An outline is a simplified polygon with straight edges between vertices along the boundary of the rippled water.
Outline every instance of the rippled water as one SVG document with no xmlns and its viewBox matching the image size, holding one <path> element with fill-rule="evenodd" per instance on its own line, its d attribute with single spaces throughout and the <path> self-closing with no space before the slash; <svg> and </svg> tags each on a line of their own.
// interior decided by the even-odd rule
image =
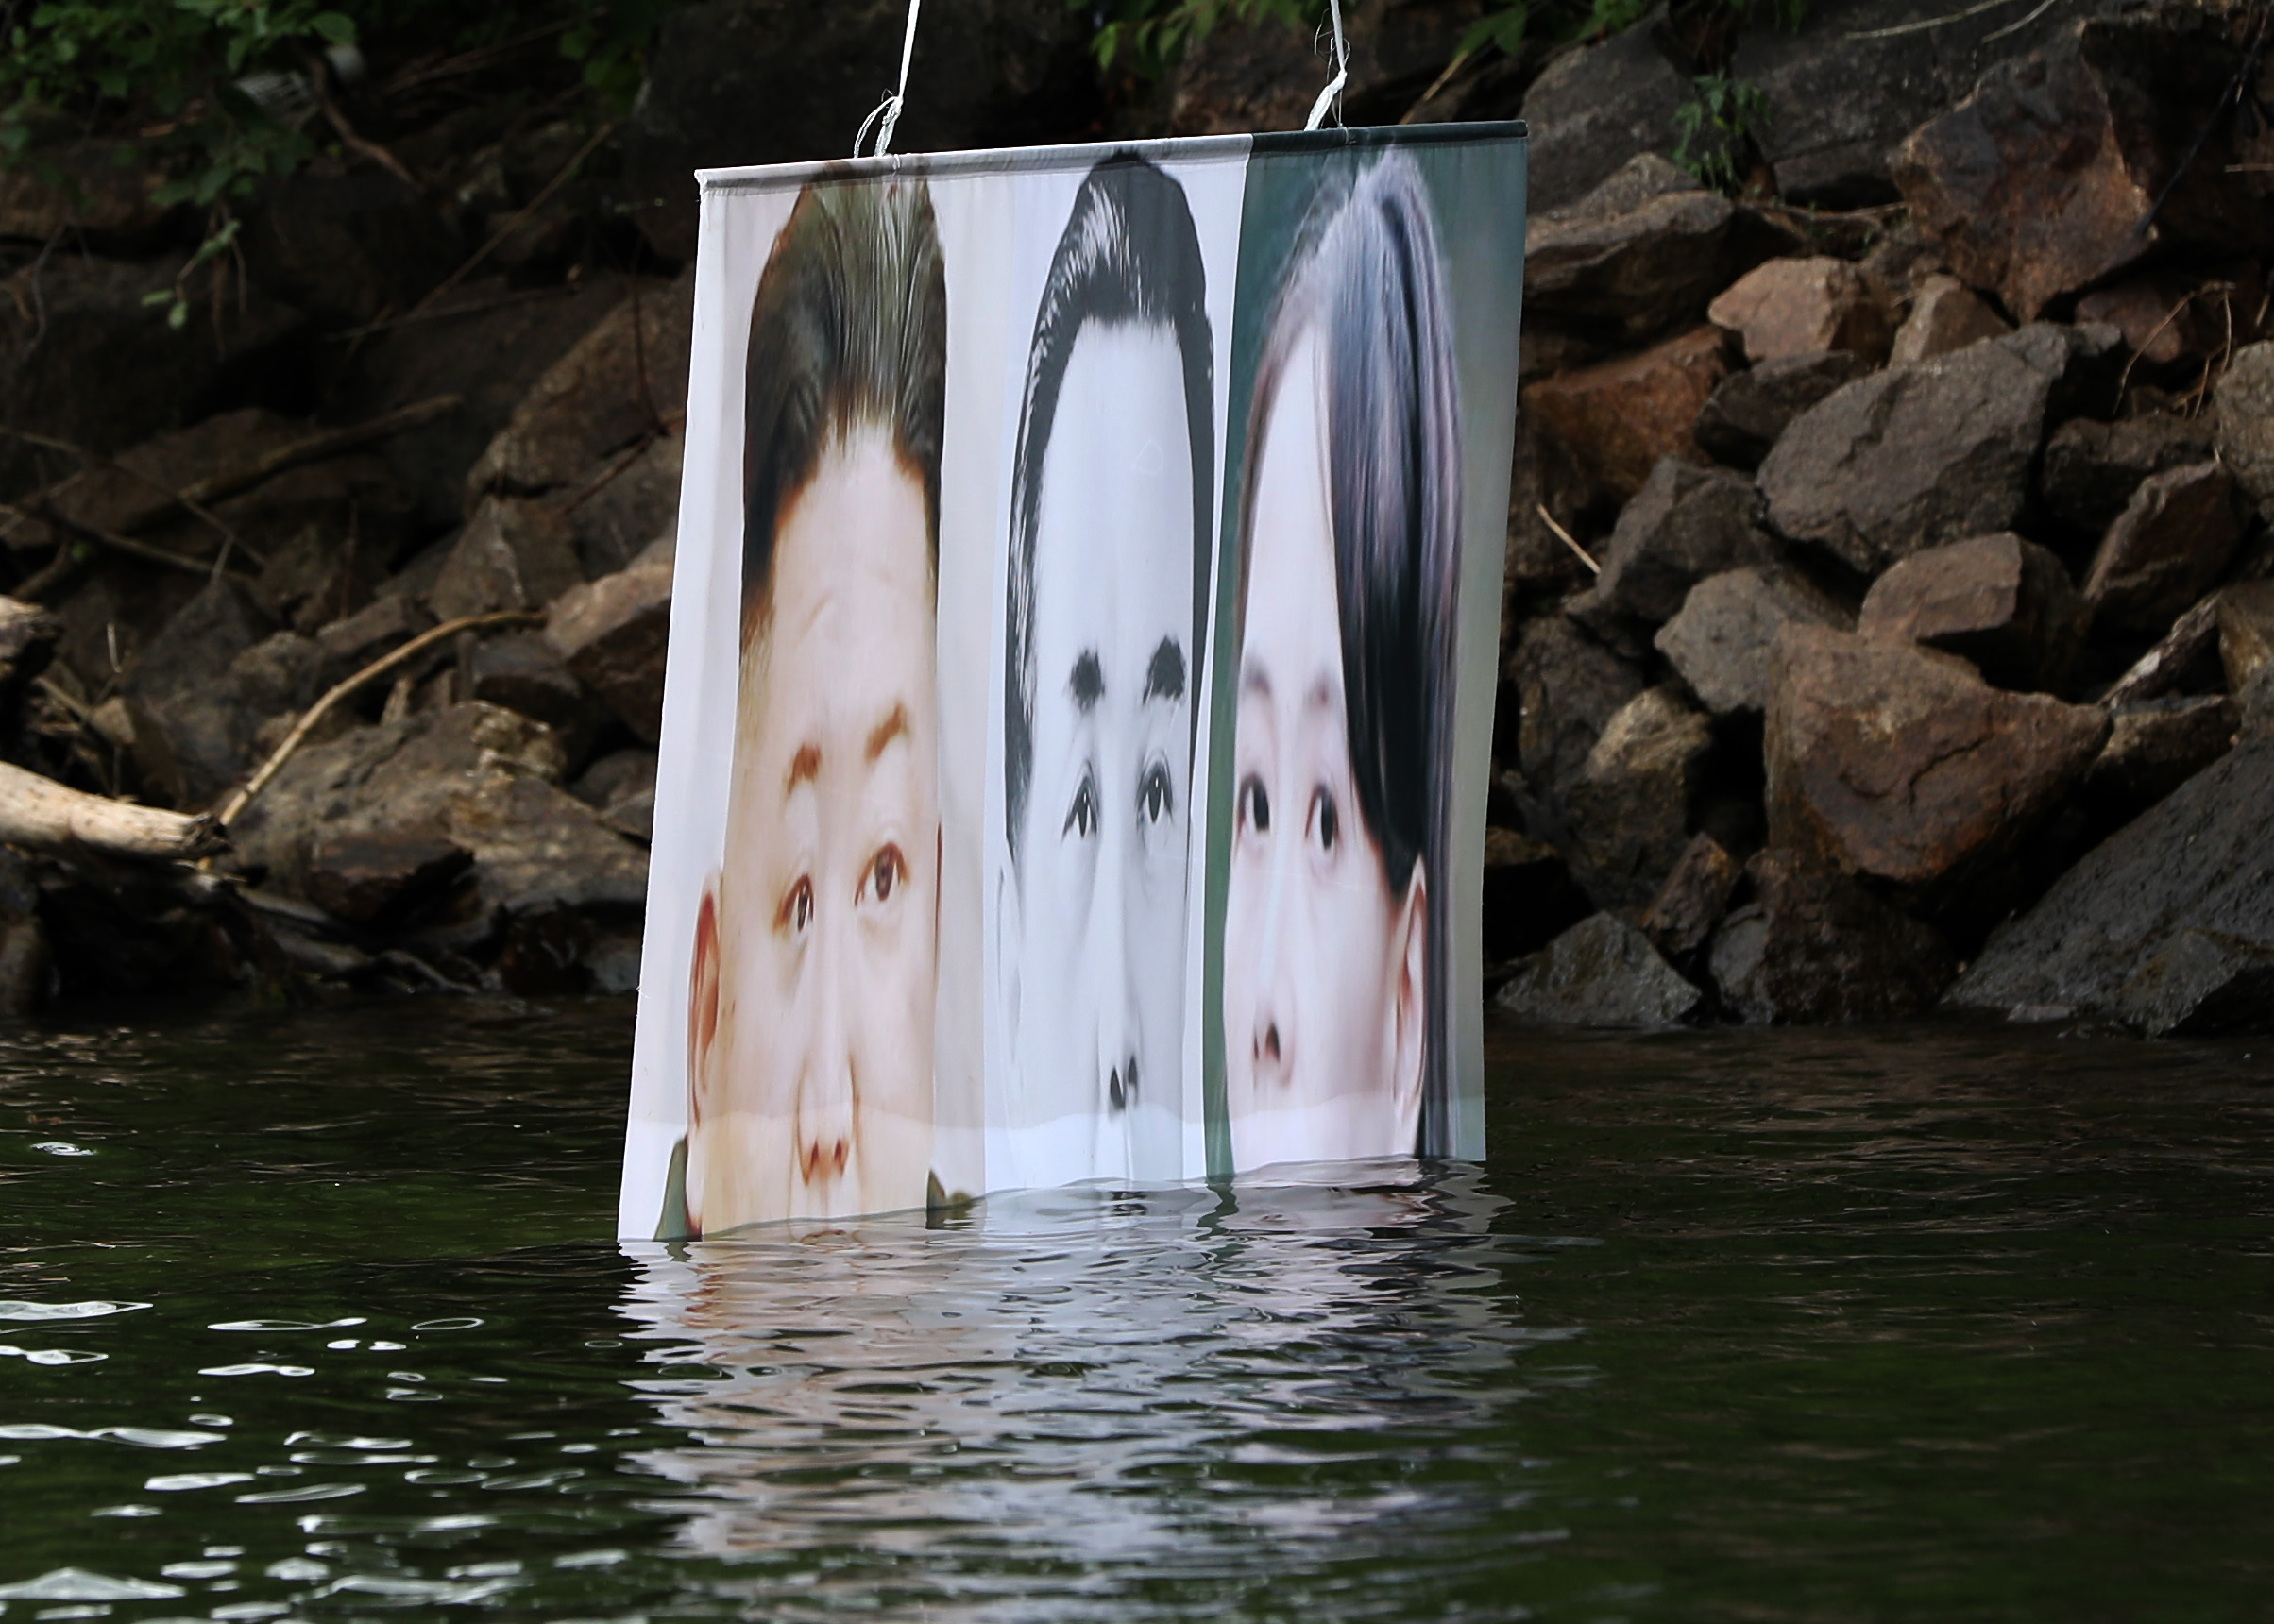
<svg viewBox="0 0 2274 1624">
<path fill-rule="evenodd" d="M 0 1593 L 21 1618 L 690 1617 L 1503 1619 L 2266 1618 L 2274 1598 L 2274 1045 L 2158 1045 L 1959 1028 L 1589 1040 L 1494 1032 L 1490 1166 L 1415 1181 L 1394 1164 L 1313 1189 L 1060 1193 L 988 1203 L 967 1220 L 623 1250 L 609 1242 L 630 1011 L 433 1002 L 55 1028 L 0 1043 Z"/>
</svg>

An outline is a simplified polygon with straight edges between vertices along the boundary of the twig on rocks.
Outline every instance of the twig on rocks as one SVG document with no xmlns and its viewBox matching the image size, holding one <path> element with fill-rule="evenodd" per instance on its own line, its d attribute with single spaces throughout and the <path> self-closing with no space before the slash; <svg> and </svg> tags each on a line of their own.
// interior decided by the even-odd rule
<svg viewBox="0 0 2274 1624">
<path fill-rule="evenodd" d="M 1553 532 L 1579 559 L 1594 574 L 1600 576 L 1602 567 L 1553 516 L 1542 502 L 1536 505 L 1537 514 Z"/>
<path fill-rule="evenodd" d="M 0 762 L 0 840 L 53 849 L 85 847 L 127 856 L 191 860 L 227 848 L 221 824 L 210 815 L 192 815 L 136 805 L 74 789 L 21 768 Z"/>
<path fill-rule="evenodd" d="M 2002 27 L 1984 37 L 1983 44 L 1994 42 L 2019 31 L 2039 18 L 2055 4 L 2057 0 L 2042 0 L 2041 4 L 2025 16 L 2014 23 Z"/>
<path fill-rule="evenodd" d="M 104 528 L 72 519 L 55 511 L 51 504 L 42 503 L 42 512 L 33 513 L 8 502 L 0 502 L 0 514 L 23 521 L 44 522 L 124 554 L 185 572 L 203 576 L 219 573 L 219 564 L 197 560 Z M 220 558 L 227 560 L 227 541 Z"/>
<path fill-rule="evenodd" d="M 331 709 L 367 684 L 403 665 L 428 650 L 461 634 L 507 626 L 541 623 L 543 615 L 532 612 L 513 611 L 458 617 L 431 629 L 335 685 L 306 711 L 289 734 L 226 806 L 218 818 L 224 827 L 233 823 L 297 750 L 315 726 Z"/>
<path fill-rule="evenodd" d="M 1951 14 L 1877 29 L 1851 32 L 1846 37 L 1852 40 L 1867 41 L 1887 39 L 1938 29 L 2016 2 L 2016 0 L 1982 0 L 1977 4 Z M 2047 8 L 2040 6 L 2037 11 L 2023 20 L 2024 25 Z"/>
</svg>

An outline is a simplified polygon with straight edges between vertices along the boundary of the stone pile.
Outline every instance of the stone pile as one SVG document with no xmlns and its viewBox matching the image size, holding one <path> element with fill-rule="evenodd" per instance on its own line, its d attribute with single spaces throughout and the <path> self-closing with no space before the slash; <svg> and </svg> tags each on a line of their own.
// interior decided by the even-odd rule
<svg viewBox="0 0 2274 1624">
<path fill-rule="evenodd" d="M 1689 180 L 1650 133 L 1649 25 L 1561 61 L 1531 89 L 1541 213 L 1533 228 L 1491 822 L 1487 909 L 1557 911 L 1573 884 L 1601 910 L 1486 973 L 1502 1007 L 1536 1021 L 1621 1025 L 1882 1020 L 1943 1007 L 2030 1020 L 2100 1019 L 2156 1035 L 2274 1026 L 2274 327 L 2264 273 L 2274 252 L 2274 79 L 2241 8 L 2161 5 L 2086 8 L 1991 46 L 1980 27 L 1962 73 L 1945 23 L 1904 33 L 1900 6 L 1868 11 L 1935 73 L 1901 82 L 1880 63 L 1828 93 L 1860 7 L 1821 5 L 1800 35 L 1747 36 L 1733 60 L 1757 66 L 1771 101 L 1825 92 L 1772 121 L 1753 188 L 1734 202 Z M 1593 87 L 1592 127 L 1638 131 L 1617 168 L 1591 146 L 1582 185 L 1545 115 Z"/>
</svg>

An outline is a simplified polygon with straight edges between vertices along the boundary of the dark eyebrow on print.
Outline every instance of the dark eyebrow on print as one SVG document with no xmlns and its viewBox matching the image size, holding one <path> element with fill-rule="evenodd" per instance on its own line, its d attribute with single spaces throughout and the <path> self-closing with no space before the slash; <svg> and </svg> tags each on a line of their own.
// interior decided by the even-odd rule
<svg viewBox="0 0 2274 1624">
<path fill-rule="evenodd" d="M 1086 713 L 1092 710 L 1105 691 L 1101 664 L 1095 650 L 1085 650 L 1075 659 L 1069 678 L 1069 691 L 1078 709 Z"/>
<path fill-rule="evenodd" d="M 807 743 L 799 748 L 793 756 L 785 782 L 784 792 L 786 796 L 796 788 L 801 782 L 817 782 L 821 768 L 822 755 L 818 745 Z"/>
<path fill-rule="evenodd" d="M 1150 656 L 1143 698 L 1146 702 L 1156 699 L 1179 700 L 1184 696 L 1186 682 L 1186 664 L 1180 648 L 1173 636 L 1163 636 Z"/>
<path fill-rule="evenodd" d="M 905 704 L 895 704 L 893 710 L 870 733 L 865 749 L 865 762 L 872 764 L 877 760 L 884 751 L 895 738 L 907 736 L 910 731 L 909 718 Z"/>
</svg>

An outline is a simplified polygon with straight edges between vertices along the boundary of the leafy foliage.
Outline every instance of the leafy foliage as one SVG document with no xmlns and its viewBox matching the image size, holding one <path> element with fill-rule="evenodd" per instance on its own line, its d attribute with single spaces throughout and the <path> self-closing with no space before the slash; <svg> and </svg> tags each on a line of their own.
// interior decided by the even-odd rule
<svg viewBox="0 0 2274 1624">
<path fill-rule="evenodd" d="M 1297 26 L 1312 25 L 1327 15 L 1326 0 L 1108 0 L 1101 6 L 1091 0 L 1068 0 L 1069 9 L 1095 9 L 1101 19 L 1092 45 L 1099 65 L 1111 69 L 1119 61 L 1144 78 L 1156 79 L 1174 67 L 1185 52 L 1227 20 L 1274 19 Z"/>
<path fill-rule="evenodd" d="M 1742 185 L 1756 133 L 1768 118 L 1766 94 L 1756 86 L 1720 73 L 1694 77 L 1691 98 L 1676 110 L 1675 120 L 1679 140 L 1672 159 L 1700 181 L 1718 190 L 1734 193 Z"/>
</svg>

